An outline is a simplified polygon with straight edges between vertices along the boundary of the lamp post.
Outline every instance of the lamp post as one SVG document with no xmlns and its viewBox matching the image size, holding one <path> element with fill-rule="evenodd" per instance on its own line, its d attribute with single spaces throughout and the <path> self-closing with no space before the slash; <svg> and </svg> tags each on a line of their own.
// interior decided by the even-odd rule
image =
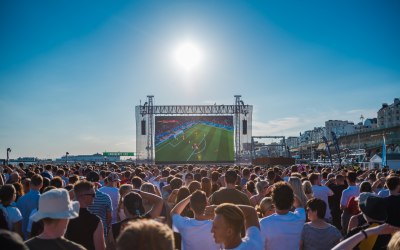
<svg viewBox="0 0 400 250">
<path fill-rule="evenodd" d="M 7 152 L 6 156 L 7 154 L 6 159 L 6 165 L 8 165 L 9 161 L 9 153 L 11 152 L 11 148 L 7 148 Z"/>
<path fill-rule="evenodd" d="M 68 165 L 68 158 L 69 152 L 66 152 L 66 165 Z"/>
</svg>

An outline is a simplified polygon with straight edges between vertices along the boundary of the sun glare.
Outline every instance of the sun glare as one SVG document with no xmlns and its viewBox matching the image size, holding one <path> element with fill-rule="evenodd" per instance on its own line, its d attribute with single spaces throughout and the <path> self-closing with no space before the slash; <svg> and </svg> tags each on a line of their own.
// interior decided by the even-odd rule
<svg viewBox="0 0 400 250">
<path fill-rule="evenodd" d="M 178 46 L 174 54 L 174 58 L 178 66 L 183 69 L 187 71 L 189 71 L 193 70 L 198 67 L 199 67 L 202 60 L 202 54 L 200 49 L 194 43 L 190 42 L 185 42 Z"/>
</svg>

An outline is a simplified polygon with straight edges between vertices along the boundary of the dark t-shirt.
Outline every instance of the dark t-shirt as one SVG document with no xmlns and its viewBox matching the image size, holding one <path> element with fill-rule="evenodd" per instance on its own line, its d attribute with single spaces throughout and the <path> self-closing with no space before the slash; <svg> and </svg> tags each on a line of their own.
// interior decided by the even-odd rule
<svg viewBox="0 0 400 250">
<path fill-rule="evenodd" d="M 400 227 L 400 215 L 399 211 L 400 207 L 400 197 L 399 195 L 395 196 L 394 195 L 390 195 L 390 196 L 385 198 L 387 203 L 387 211 L 388 215 L 387 220 L 386 222 L 391 225 L 398 227 Z"/>
<path fill-rule="evenodd" d="M 239 205 L 250 205 L 250 201 L 247 195 L 240 191 L 236 189 L 230 189 L 224 188 L 214 193 L 211 197 L 211 204 L 216 205 L 218 205 L 224 203 L 231 203 Z"/>
<path fill-rule="evenodd" d="M 148 213 L 141 217 L 131 218 L 127 218 L 119 222 L 112 224 L 111 227 L 114 239 L 115 240 L 117 239 L 121 231 L 121 230 L 128 222 L 143 219 L 151 219 L 150 213 L 149 215 Z"/>
<path fill-rule="evenodd" d="M 65 237 L 70 240 L 80 244 L 87 248 L 89 250 L 95 250 L 93 236 L 95 231 L 97 228 L 100 221 L 99 217 L 95 215 L 90 213 L 86 208 L 81 208 L 79 213 L 79 217 L 76 218 L 69 221 Z"/>
<path fill-rule="evenodd" d="M 342 191 L 346 189 L 348 187 L 345 185 L 337 185 L 333 183 L 327 186 L 333 191 L 334 195 L 329 197 L 328 198 L 329 206 L 332 212 L 340 212 L 340 202 L 342 194 Z"/>
<path fill-rule="evenodd" d="M 86 248 L 76 243 L 66 239 L 64 237 L 53 239 L 42 239 L 35 237 L 25 242 L 25 245 L 31 250 L 45 250 L 49 249 L 54 250 L 86 250 Z"/>
</svg>

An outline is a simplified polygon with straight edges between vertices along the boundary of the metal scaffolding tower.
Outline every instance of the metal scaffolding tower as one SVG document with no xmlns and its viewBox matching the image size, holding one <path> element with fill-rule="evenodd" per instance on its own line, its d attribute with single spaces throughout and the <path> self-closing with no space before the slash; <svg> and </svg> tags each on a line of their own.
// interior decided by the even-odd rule
<svg viewBox="0 0 400 250">
<path fill-rule="evenodd" d="M 238 161 L 241 159 L 241 141 L 242 125 L 241 127 L 242 118 L 246 119 L 246 115 L 252 113 L 252 105 L 245 105 L 241 99 L 241 95 L 235 95 L 235 105 L 161 105 L 163 106 L 154 105 L 154 95 L 148 95 L 147 100 L 144 104 L 136 107 L 137 113 L 141 119 L 147 120 L 146 146 L 147 156 L 147 161 L 152 164 L 154 160 L 154 118 L 155 115 L 234 115 L 235 133 L 235 160 Z"/>
</svg>

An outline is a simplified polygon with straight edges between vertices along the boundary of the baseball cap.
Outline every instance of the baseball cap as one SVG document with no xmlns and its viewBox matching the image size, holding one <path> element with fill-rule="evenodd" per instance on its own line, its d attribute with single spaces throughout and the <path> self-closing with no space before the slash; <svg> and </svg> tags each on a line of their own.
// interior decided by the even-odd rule
<svg viewBox="0 0 400 250">
<path fill-rule="evenodd" d="M 364 192 L 359 195 L 358 200 L 360 209 L 366 216 L 370 218 L 378 221 L 382 221 L 386 220 L 387 216 L 387 206 L 385 198 L 380 197 L 372 193 L 366 192 Z"/>
<path fill-rule="evenodd" d="M 133 192 L 129 192 L 123 199 L 123 203 L 126 208 L 131 214 L 141 216 L 139 215 L 143 215 L 145 212 L 142 201 L 142 197 L 137 193 Z"/>
</svg>

